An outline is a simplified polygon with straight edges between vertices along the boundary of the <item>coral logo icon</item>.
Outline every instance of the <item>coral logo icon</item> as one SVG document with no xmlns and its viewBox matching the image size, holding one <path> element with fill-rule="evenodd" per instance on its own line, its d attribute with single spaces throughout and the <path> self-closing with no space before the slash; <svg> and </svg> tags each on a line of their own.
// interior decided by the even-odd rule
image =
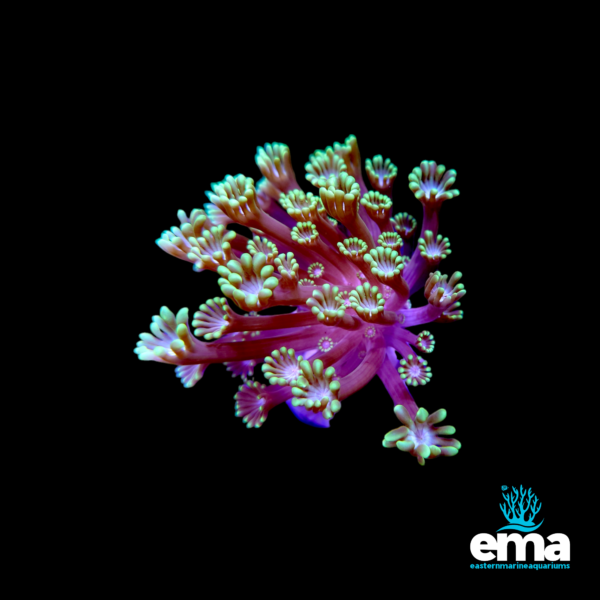
<svg viewBox="0 0 600 600">
<path fill-rule="evenodd" d="M 532 532 L 539 528 L 543 521 L 536 525 L 533 520 L 543 505 L 539 503 L 537 498 L 530 488 L 526 491 L 520 485 L 520 491 L 513 487 L 511 492 L 507 494 L 502 494 L 507 503 L 500 504 L 501 509 L 509 524 L 496 531 L 509 530 L 515 530 L 525 532 Z M 506 489 L 505 485 L 502 489 Z"/>
</svg>

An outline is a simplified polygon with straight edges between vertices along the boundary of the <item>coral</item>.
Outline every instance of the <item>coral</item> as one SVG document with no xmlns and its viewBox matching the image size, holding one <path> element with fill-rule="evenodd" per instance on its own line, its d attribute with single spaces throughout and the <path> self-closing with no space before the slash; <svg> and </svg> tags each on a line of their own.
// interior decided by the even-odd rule
<svg viewBox="0 0 600 600">
<path fill-rule="evenodd" d="M 207 299 L 194 314 L 190 325 L 186 307 L 174 313 L 164 306 L 152 320 L 149 333 L 142 333 L 134 351 L 140 360 L 171 364 L 182 384 L 189 389 L 201 381 L 209 364 L 222 363 L 233 376 L 244 380 L 235 396 L 235 413 L 251 428 L 261 427 L 272 409 L 285 403 L 300 421 L 318 427 L 329 427 L 343 402 L 378 376 L 391 397 L 402 426 L 386 434 L 382 445 L 413 454 L 422 465 L 426 459 L 457 454 L 461 443 L 446 436 L 454 434 L 453 426 L 434 426 L 447 416 L 442 408 L 431 415 L 415 404 L 408 387 L 429 383 L 432 370 L 418 352 L 428 354 L 435 348 L 433 334 L 419 326 L 433 322 L 450 323 L 463 319 L 460 303 L 466 292 L 459 271 L 448 277 L 435 269 L 450 252 L 448 239 L 438 234 L 440 206 L 459 194 L 453 187 L 457 172 L 425 160 L 409 174 L 409 188 L 422 205 L 423 222 L 417 239 L 417 220 L 406 212 L 392 216 L 392 192 L 398 169 L 380 154 L 364 162 L 370 190 L 366 189 L 356 137 L 350 136 L 344 141 L 314 152 L 305 165 L 305 179 L 314 186 L 314 193 L 305 193 L 298 185 L 288 146 L 275 142 L 257 148 L 256 161 L 262 177 L 258 182 L 240 173 L 212 184 L 206 194 L 210 202 L 188 214 L 178 210 L 179 225 L 163 232 L 156 243 L 164 252 L 192 264 L 195 271 L 212 271 L 204 277 L 217 277 L 223 296 Z M 265 308 L 292 307 L 286 314 L 264 314 Z M 409 300 L 422 289 L 426 303 Z M 258 376 L 266 378 L 267 384 L 247 378 Z M 231 224 L 242 227 L 233 232 Z"/>
</svg>

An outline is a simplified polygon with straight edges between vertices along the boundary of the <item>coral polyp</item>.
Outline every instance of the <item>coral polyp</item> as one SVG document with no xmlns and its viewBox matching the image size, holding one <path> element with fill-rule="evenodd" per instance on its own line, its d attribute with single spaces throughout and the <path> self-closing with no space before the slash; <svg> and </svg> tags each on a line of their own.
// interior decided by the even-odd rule
<svg viewBox="0 0 600 600">
<path fill-rule="evenodd" d="M 301 422 L 317 427 L 329 428 L 345 401 L 377 376 L 383 382 L 402 426 L 386 434 L 382 444 L 413 455 L 422 466 L 428 458 L 456 455 L 461 443 L 451 437 L 455 427 L 435 426 L 447 416 L 443 407 L 430 414 L 417 406 L 407 386 L 423 386 L 431 380 L 431 368 L 421 355 L 433 352 L 435 342 L 432 334 L 421 326 L 431 322 L 450 323 L 463 319 L 460 301 L 466 293 L 460 272 L 442 274 L 439 263 L 451 253 L 449 241 L 438 233 L 440 210 L 444 203 L 460 194 L 454 187 L 457 172 L 433 161 L 424 161 L 409 174 L 409 188 L 422 206 L 423 220 L 418 236 L 416 218 L 405 212 L 393 213 L 393 190 L 398 168 L 381 154 L 365 161 L 367 188 L 356 137 L 352 136 L 310 155 L 302 178 L 294 174 L 289 146 L 275 142 L 258 147 L 255 159 L 262 178 L 257 181 L 241 173 L 210 184 L 209 203 L 188 213 L 178 210 L 179 224 L 163 232 L 156 244 L 164 251 L 216 279 L 223 295 L 203 300 L 190 323 L 187 307 L 175 313 L 163 306 L 150 324 L 150 333 L 141 333 L 135 352 L 140 360 L 170 364 L 186 389 L 197 386 L 209 365 L 223 363 L 231 375 L 243 379 L 235 396 L 235 414 L 250 428 L 261 427 L 272 410 L 285 403 Z M 313 192 L 301 190 L 298 180 L 314 187 Z M 285 314 L 271 314 L 280 307 L 290 307 Z M 350 403 L 344 412 L 356 409 Z"/>
</svg>

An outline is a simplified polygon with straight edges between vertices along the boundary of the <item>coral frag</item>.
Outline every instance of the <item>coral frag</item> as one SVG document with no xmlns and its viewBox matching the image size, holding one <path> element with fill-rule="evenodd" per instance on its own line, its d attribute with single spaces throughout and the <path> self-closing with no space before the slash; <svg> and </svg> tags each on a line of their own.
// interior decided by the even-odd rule
<svg viewBox="0 0 600 600">
<path fill-rule="evenodd" d="M 350 135 L 343 143 L 313 153 L 305 166 L 307 180 L 314 186 L 314 193 L 305 193 L 298 185 L 286 144 L 274 143 L 257 148 L 256 162 L 263 176 L 257 183 L 242 174 L 212 184 L 204 209 L 177 212 L 180 224 L 163 233 L 156 242 L 164 251 L 193 265 L 193 270 L 216 272 L 223 297 L 207 299 L 191 317 L 185 307 L 175 314 L 165 306 L 152 320 L 149 333 L 142 333 L 135 350 L 140 360 L 171 364 L 185 387 L 195 387 L 211 363 L 222 363 L 243 381 L 235 395 L 235 413 L 250 427 L 260 427 L 278 404 L 286 403 L 298 419 L 313 426 L 328 427 L 346 399 L 378 375 L 392 398 L 401 427 L 386 434 L 382 444 L 413 454 L 421 465 L 429 458 L 455 455 L 460 447 L 452 426 L 436 426 L 447 416 L 443 407 L 431 414 L 416 405 L 407 386 L 425 385 L 431 378 L 431 367 L 418 353 L 432 353 L 435 343 L 431 332 L 418 329 L 429 321 L 450 322 L 462 319 L 460 300 L 465 293 L 460 272 L 444 276 L 437 268 L 450 251 L 450 242 L 438 233 L 439 213 L 444 201 L 460 194 L 453 187 L 457 172 L 425 160 L 409 174 L 409 188 L 424 207 L 421 234 L 415 237 L 416 219 L 404 211 L 393 216 L 392 189 L 398 168 L 380 155 L 365 161 L 365 168 L 372 190 L 368 191 L 362 176 L 361 161 L 356 138 Z M 264 316 L 260 311 L 277 306 L 294 307 L 292 313 Z M 411 296 L 424 289 L 425 306 L 412 307 Z M 255 368 L 261 368 L 268 385 L 252 380 Z M 232 222 L 247 228 L 247 237 L 228 228 Z M 231 310 L 234 303 L 245 315 Z"/>
</svg>

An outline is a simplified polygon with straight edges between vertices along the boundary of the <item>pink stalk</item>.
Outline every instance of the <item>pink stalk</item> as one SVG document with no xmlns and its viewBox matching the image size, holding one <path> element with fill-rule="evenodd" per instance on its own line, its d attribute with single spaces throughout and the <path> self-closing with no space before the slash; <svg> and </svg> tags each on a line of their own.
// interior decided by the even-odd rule
<svg viewBox="0 0 600 600">
<path fill-rule="evenodd" d="M 386 356 L 386 348 L 383 336 L 377 334 L 367 346 L 367 355 L 360 365 L 348 375 L 340 379 L 340 386 L 339 399 L 342 400 L 350 396 L 355 393 L 367 384 L 378 372 Z"/>
<path fill-rule="evenodd" d="M 383 383 L 386 389 L 392 398 L 395 406 L 400 405 L 405 407 L 414 421 L 418 408 L 406 385 L 399 375 L 396 369 L 392 364 L 387 356 L 386 356 L 377 374 Z"/>
<path fill-rule="evenodd" d="M 309 298 L 311 298 L 314 290 L 321 289 L 317 286 L 299 286 L 294 290 L 285 290 L 275 287 L 274 294 L 269 303 L 269 307 L 274 306 L 285 306 L 304 305 Z M 338 286 L 340 291 L 350 291 L 356 288 L 355 286 L 343 285 L 342 286 Z"/>
<path fill-rule="evenodd" d="M 298 351 L 317 347 L 319 339 L 328 334 L 329 326 L 314 326 L 309 329 L 290 335 L 284 335 L 260 340 L 255 339 L 251 341 L 222 343 L 218 342 L 204 343 L 199 342 L 195 344 L 192 350 L 184 357 L 173 359 L 173 364 L 186 365 L 186 364 L 213 363 L 231 361 L 239 361 L 264 358 L 274 350 L 283 347 L 291 347 Z"/>
<path fill-rule="evenodd" d="M 299 313 L 278 315 L 235 318 L 227 330 L 228 333 L 243 331 L 259 331 L 277 329 L 283 329 L 307 326 L 308 325 L 318 325 L 319 323 L 315 316 L 310 312 L 301 312 Z"/>
<path fill-rule="evenodd" d="M 365 350 L 365 344 L 359 343 L 342 357 L 338 362 L 333 365 L 336 371 L 336 376 L 341 378 L 346 376 L 359 367 L 363 359 L 360 356 L 360 352 Z"/>
<path fill-rule="evenodd" d="M 421 232 L 419 237 L 423 237 L 426 230 L 431 230 L 434 236 L 436 236 L 438 232 L 439 222 L 439 211 L 442 207 L 440 205 L 437 210 L 424 207 L 423 219 L 423 223 L 421 228 Z"/>
<path fill-rule="evenodd" d="M 433 321 L 442 315 L 444 311 L 444 308 L 434 306 L 428 303 L 426 306 L 412 309 L 401 310 L 400 312 L 404 315 L 405 319 L 401 326 L 406 327 L 420 325 Z"/>
<path fill-rule="evenodd" d="M 356 218 L 346 224 L 347 228 L 353 236 L 363 240 L 367 244 L 370 249 L 376 247 L 376 244 L 370 230 L 361 216 L 360 215 L 360 211 Z M 367 214 L 366 216 L 376 228 L 376 226 Z"/>
</svg>

